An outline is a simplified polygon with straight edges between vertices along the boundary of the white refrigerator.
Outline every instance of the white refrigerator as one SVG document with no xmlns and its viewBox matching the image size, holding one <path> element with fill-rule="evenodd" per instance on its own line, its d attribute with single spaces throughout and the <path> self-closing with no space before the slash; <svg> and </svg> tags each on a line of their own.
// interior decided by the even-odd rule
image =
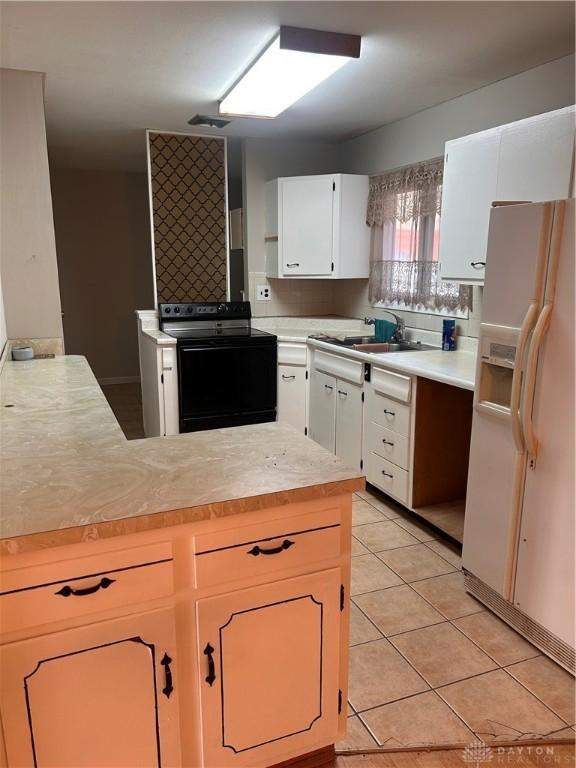
<svg viewBox="0 0 576 768">
<path fill-rule="evenodd" d="M 575 579 L 574 566 L 575 511 L 574 390 L 575 341 L 574 324 L 575 244 L 574 233 L 574 199 L 543 203 L 502 205 L 491 210 L 487 263 L 479 341 L 463 546 L 463 560 L 466 588 L 520 633 L 570 671 L 574 672 Z"/>
</svg>

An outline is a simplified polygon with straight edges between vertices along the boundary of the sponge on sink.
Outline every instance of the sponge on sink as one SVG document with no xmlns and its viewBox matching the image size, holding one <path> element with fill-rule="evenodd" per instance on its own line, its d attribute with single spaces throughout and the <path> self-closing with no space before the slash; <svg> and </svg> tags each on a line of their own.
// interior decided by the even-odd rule
<svg viewBox="0 0 576 768">
<path fill-rule="evenodd" d="M 387 342 L 391 340 L 396 330 L 396 323 L 381 319 L 375 319 L 375 342 Z"/>
</svg>

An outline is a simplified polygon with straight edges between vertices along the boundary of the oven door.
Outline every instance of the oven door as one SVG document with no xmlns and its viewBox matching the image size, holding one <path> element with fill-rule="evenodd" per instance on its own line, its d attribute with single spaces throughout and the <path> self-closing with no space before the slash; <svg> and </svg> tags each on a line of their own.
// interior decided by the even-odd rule
<svg viewBox="0 0 576 768">
<path fill-rule="evenodd" d="M 179 346 L 179 382 L 180 426 L 181 432 L 275 420 L 277 388 L 277 341 L 263 340 L 256 341 L 223 339 L 203 342 L 188 342 Z"/>
</svg>

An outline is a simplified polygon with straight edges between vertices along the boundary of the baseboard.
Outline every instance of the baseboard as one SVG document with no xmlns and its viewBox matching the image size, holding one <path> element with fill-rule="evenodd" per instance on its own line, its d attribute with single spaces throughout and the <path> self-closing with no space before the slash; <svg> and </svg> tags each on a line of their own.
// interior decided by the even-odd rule
<svg viewBox="0 0 576 768">
<path fill-rule="evenodd" d="M 324 766 L 333 765 L 335 754 L 334 744 L 324 748 L 274 765 L 273 768 L 320 768 Z"/>
<path fill-rule="evenodd" d="M 127 377 L 122 377 L 100 378 L 96 379 L 100 385 L 113 385 L 117 384 L 140 383 L 140 376 L 129 376 Z"/>
</svg>

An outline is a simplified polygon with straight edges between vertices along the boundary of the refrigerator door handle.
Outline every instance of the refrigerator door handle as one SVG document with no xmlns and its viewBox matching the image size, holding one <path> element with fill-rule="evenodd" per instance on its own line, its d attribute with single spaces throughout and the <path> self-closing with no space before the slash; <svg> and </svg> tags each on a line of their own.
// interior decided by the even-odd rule
<svg viewBox="0 0 576 768">
<path fill-rule="evenodd" d="M 544 304 L 536 323 L 529 348 L 523 398 L 521 409 L 524 440 L 529 457 L 536 458 L 539 445 L 533 422 L 533 408 L 535 392 L 539 352 L 547 332 L 554 303 L 565 216 L 566 201 L 559 201 L 555 205 L 550 253 L 544 300 Z"/>
<path fill-rule="evenodd" d="M 523 452 L 525 449 L 523 430 L 520 412 L 521 405 L 522 385 L 524 362 L 528 338 L 534 326 L 538 312 L 538 303 L 534 300 L 529 306 L 522 324 L 517 344 L 515 358 L 515 364 L 512 382 L 511 400 L 510 404 L 512 424 L 512 429 L 517 452 Z"/>
<path fill-rule="evenodd" d="M 552 304 L 546 304 L 542 310 L 535 327 L 528 355 L 525 384 L 524 388 L 525 392 L 522 404 L 522 423 L 525 445 L 529 456 L 536 457 L 538 450 L 538 439 L 535 432 L 532 414 L 535 390 L 538 359 L 538 355 L 548 328 L 552 308 Z"/>
</svg>

